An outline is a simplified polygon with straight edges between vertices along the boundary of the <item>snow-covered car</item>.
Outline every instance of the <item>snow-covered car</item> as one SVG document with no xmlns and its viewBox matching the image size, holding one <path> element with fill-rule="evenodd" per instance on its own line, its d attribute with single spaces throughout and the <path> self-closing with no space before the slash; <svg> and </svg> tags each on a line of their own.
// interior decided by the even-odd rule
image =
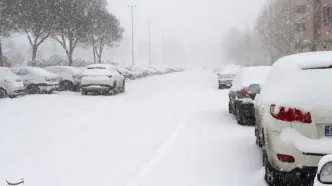
<svg viewBox="0 0 332 186">
<path fill-rule="evenodd" d="M 59 88 L 59 79 L 57 75 L 53 73 L 49 72 L 42 68 L 36 67 L 12 67 L 10 70 L 20 77 L 22 79 L 28 93 L 30 94 L 34 94 L 45 93 L 52 94 L 54 90 L 55 90 Z"/>
<path fill-rule="evenodd" d="M 126 79 L 131 79 L 131 80 L 135 79 L 134 73 L 132 71 L 125 69 L 127 68 L 121 67 L 117 67 L 117 68 L 121 73 L 124 77 Z"/>
<path fill-rule="evenodd" d="M 11 71 L 10 70 L 9 68 L 4 67 L 0 67 L 0 98 L 5 98 L 9 96 L 10 97 L 14 97 L 25 94 L 25 90 L 23 82 L 20 77 L 19 77 Z"/>
<path fill-rule="evenodd" d="M 270 66 L 258 66 L 254 67 L 249 67 L 241 68 L 238 72 L 229 93 L 229 113 L 233 113 L 236 117 L 238 124 L 245 125 L 254 124 L 255 122 L 254 106 L 253 101 L 257 92 L 255 90 L 259 85 L 263 83 L 270 70 Z"/>
<path fill-rule="evenodd" d="M 105 94 L 113 94 L 117 92 L 124 92 L 125 90 L 125 78 L 124 78 L 116 67 L 112 65 L 106 64 L 95 64 L 89 66 L 85 69 L 81 75 L 81 91 L 82 95 L 87 95 L 89 91 L 90 92 L 99 92 Z"/>
<path fill-rule="evenodd" d="M 53 73 L 57 74 L 60 78 L 60 82 L 59 89 L 67 91 L 67 90 L 71 91 L 78 90 L 78 89 L 80 85 L 80 78 L 82 71 L 82 70 L 76 67 L 64 66 L 52 66 L 48 67 L 45 67 L 46 70 L 52 73 Z"/>
<path fill-rule="evenodd" d="M 263 151 L 264 163 L 266 171 L 265 176 L 267 182 L 273 185 L 283 183 L 291 185 L 297 182 L 306 180 L 310 182 L 314 180 L 318 162 L 324 155 L 332 153 L 331 145 L 332 143 L 332 107 L 331 83 L 332 75 L 332 52 L 316 52 L 299 54 L 283 57 L 275 62 L 266 80 L 263 85 L 255 107 L 260 111 L 255 113 L 259 115 L 256 120 L 258 131 L 256 135 L 258 143 L 263 147 Z"/>
<path fill-rule="evenodd" d="M 226 68 L 216 75 L 218 75 L 218 81 L 219 89 L 231 88 L 233 83 L 233 81 L 235 78 L 237 73 L 240 69 L 240 67 L 239 66 L 231 65 L 232 66 L 224 67 Z"/>
<path fill-rule="evenodd" d="M 314 181 L 314 185 L 312 186 L 331 186 L 332 184 L 332 156 L 331 154 L 323 157 L 320 161 L 318 165 L 317 173 Z"/>
</svg>

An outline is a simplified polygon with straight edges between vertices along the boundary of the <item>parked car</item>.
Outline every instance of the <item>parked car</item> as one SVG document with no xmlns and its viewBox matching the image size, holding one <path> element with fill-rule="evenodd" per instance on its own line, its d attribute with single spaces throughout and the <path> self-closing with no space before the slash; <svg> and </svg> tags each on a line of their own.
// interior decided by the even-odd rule
<svg viewBox="0 0 332 186">
<path fill-rule="evenodd" d="M 332 143 L 332 98 L 331 94 L 332 64 L 332 52 L 316 52 L 299 54 L 284 57 L 275 62 L 266 80 L 262 86 L 260 94 L 258 98 L 256 107 L 258 116 L 256 122 L 258 128 L 257 141 L 263 148 L 263 160 L 266 172 L 265 177 L 266 181 L 272 185 L 293 185 L 302 181 L 312 182 L 315 176 L 318 162 L 324 155 L 332 153 L 331 145 Z"/>
<path fill-rule="evenodd" d="M 11 98 L 21 95 L 23 95 L 25 94 L 25 90 L 23 82 L 20 77 L 19 77 L 11 71 L 10 70 L 9 68 L 4 67 L 0 67 L 0 98 L 12 97 Z"/>
<path fill-rule="evenodd" d="M 18 75 L 23 81 L 24 85 L 26 88 L 28 93 L 30 94 L 34 94 L 45 93 L 52 94 L 54 90 L 58 89 L 59 85 L 59 80 L 57 75 L 53 73 L 51 73 L 42 68 L 36 67 L 14 67 L 10 69 L 12 70 L 11 71 Z"/>
<path fill-rule="evenodd" d="M 314 182 L 314 186 L 331 186 L 332 184 L 332 155 L 325 155 L 320 161 L 318 165 L 318 168 L 316 176 Z"/>
<path fill-rule="evenodd" d="M 263 83 L 266 77 L 269 72 L 270 66 L 258 66 L 256 67 L 251 67 L 241 68 L 238 72 L 235 79 L 232 87 L 229 93 L 229 112 L 234 114 L 238 123 L 244 125 L 254 124 L 255 122 L 254 106 L 253 101 L 256 94 L 258 93 L 256 89 L 259 91 L 259 85 Z"/>
<path fill-rule="evenodd" d="M 236 76 L 236 74 L 240 69 L 240 67 L 235 65 L 231 65 L 226 67 L 224 67 L 226 68 L 216 75 L 218 75 L 218 81 L 219 89 L 231 88 L 234 80 Z"/>
<path fill-rule="evenodd" d="M 121 73 L 124 77 L 125 79 L 129 79 L 134 80 L 135 78 L 134 73 L 132 71 L 125 69 L 127 68 L 121 67 L 117 67 L 117 68 Z"/>
<path fill-rule="evenodd" d="M 115 66 L 107 64 L 95 64 L 87 67 L 84 71 L 81 76 L 81 91 L 82 95 L 86 95 L 90 92 L 99 92 L 105 94 L 113 94 L 117 92 L 124 92 L 125 90 L 125 79 L 123 75 L 121 73 Z"/>
<path fill-rule="evenodd" d="M 59 89 L 63 91 L 71 91 L 78 90 L 80 85 L 80 77 L 82 72 L 79 68 L 67 66 L 51 66 L 49 67 L 45 67 L 46 70 L 52 73 L 53 73 L 57 74 L 60 78 L 60 80 Z"/>
</svg>

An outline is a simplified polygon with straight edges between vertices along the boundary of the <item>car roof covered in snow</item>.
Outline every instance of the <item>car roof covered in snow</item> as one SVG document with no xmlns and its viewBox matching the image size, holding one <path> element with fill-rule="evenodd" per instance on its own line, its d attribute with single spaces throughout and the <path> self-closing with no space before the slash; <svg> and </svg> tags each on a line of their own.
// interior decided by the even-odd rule
<svg viewBox="0 0 332 186">
<path fill-rule="evenodd" d="M 238 72 L 234 81 L 233 85 L 231 89 L 233 91 L 238 91 L 245 87 L 247 87 L 251 85 L 252 84 L 262 84 L 265 80 L 269 72 L 271 67 L 269 66 L 256 66 L 252 67 L 249 67 L 241 68 Z"/>
<path fill-rule="evenodd" d="M 241 68 L 240 66 L 236 65 L 229 65 L 227 66 L 223 69 L 221 70 L 221 74 L 236 74 Z"/>
<path fill-rule="evenodd" d="M 113 65 L 109 64 L 93 64 L 86 67 L 88 68 L 86 69 L 91 68 L 112 68 L 116 69 L 117 68 Z"/>
<path fill-rule="evenodd" d="M 321 68 L 328 67 L 332 65 L 332 51 L 325 51 L 323 52 L 311 52 L 292 55 L 280 58 L 281 59 L 277 60 L 273 66 L 273 68 L 279 68 L 283 70 L 288 70 L 286 71 L 298 69 L 299 70 L 313 68 Z"/>
<path fill-rule="evenodd" d="M 269 105 L 274 103 L 278 106 L 293 107 L 309 111 L 313 109 L 319 109 L 320 111 L 332 109 L 332 105 L 330 104 L 332 101 L 331 89 L 332 69 L 332 52 L 311 52 L 309 53 L 298 54 L 284 57 L 275 62 L 265 82 L 262 86 L 260 99 L 261 104 Z"/>
<path fill-rule="evenodd" d="M 53 73 L 49 72 L 46 70 L 42 68 L 38 67 L 29 67 L 26 66 L 22 67 L 13 67 L 10 69 L 16 73 L 22 69 L 24 69 L 37 75 L 46 76 L 57 76 Z"/>
<path fill-rule="evenodd" d="M 48 66 L 50 67 L 45 67 L 45 69 L 52 69 L 56 68 L 67 69 L 75 73 L 81 72 L 83 70 L 77 67 L 67 66 Z"/>
</svg>

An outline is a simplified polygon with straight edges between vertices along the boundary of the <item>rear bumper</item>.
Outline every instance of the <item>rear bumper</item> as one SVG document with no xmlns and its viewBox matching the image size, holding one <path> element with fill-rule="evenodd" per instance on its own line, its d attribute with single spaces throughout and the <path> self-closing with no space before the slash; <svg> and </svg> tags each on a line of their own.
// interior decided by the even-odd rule
<svg viewBox="0 0 332 186">
<path fill-rule="evenodd" d="M 248 118 L 255 118 L 255 114 L 254 105 L 253 103 L 248 103 L 240 101 L 237 101 L 236 104 L 237 110 L 238 108 L 242 116 L 244 116 Z"/>
<path fill-rule="evenodd" d="M 294 169 L 289 172 L 286 172 L 274 169 L 275 174 L 285 179 L 286 181 L 287 182 L 292 184 L 290 185 L 302 185 L 299 183 L 305 183 L 303 184 L 311 183 L 314 181 L 317 171 L 317 167 L 308 167 L 304 166 L 304 167 Z M 271 166 L 269 163 L 265 166 L 268 166 L 268 168 L 271 168 Z"/>
<path fill-rule="evenodd" d="M 219 85 L 222 85 L 226 87 L 232 87 L 232 85 L 233 81 L 229 80 L 224 81 L 226 80 L 218 80 Z"/>
<path fill-rule="evenodd" d="M 105 90 L 106 92 L 106 90 L 110 90 L 114 88 L 114 87 L 107 84 L 84 84 L 86 85 L 82 85 L 79 87 L 83 90 L 90 91 Z"/>
</svg>

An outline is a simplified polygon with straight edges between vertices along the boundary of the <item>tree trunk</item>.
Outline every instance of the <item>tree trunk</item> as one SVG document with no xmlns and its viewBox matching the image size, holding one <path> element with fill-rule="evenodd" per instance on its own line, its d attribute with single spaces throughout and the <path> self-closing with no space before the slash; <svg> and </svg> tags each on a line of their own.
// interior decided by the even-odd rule
<svg viewBox="0 0 332 186">
<path fill-rule="evenodd" d="M 94 35 L 92 31 L 92 39 L 93 53 L 94 63 L 96 63 L 96 55 L 95 46 Z"/>
<path fill-rule="evenodd" d="M 32 47 L 32 61 L 35 61 L 37 56 L 37 51 L 38 47 L 35 43 Z"/>
<path fill-rule="evenodd" d="M 4 66 L 4 62 L 2 50 L 2 44 L 0 39 L 0 67 L 3 67 Z"/>
<path fill-rule="evenodd" d="M 73 53 L 71 49 L 68 53 L 67 51 L 68 63 L 69 64 L 67 65 L 72 66 L 73 62 L 72 53 Z"/>
</svg>

